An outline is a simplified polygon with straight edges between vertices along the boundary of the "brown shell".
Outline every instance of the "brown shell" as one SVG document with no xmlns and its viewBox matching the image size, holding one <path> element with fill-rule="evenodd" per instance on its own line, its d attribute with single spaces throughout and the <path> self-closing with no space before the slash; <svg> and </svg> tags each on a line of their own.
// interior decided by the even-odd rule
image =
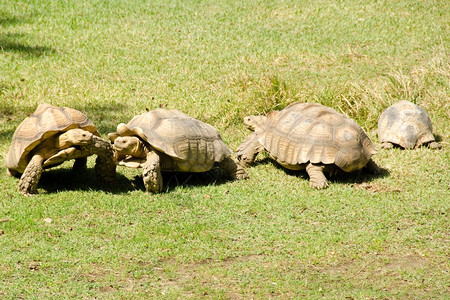
<svg viewBox="0 0 450 300">
<path fill-rule="evenodd" d="M 354 121 L 346 116 L 328 107 L 313 103 L 293 103 L 280 111 L 274 111 L 268 114 L 265 126 L 257 127 L 255 131 L 259 136 L 258 140 L 272 156 L 281 164 L 295 169 L 299 164 L 312 163 L 334 164 L 343 170 L 348 172 L 359 169 L 366 165 L 372 155 L 376 153 L 376 149 L 361 127 Z"/>
<path fill-rule="evenodd" d="M 40 104 L 32 115 L 26 118 L 17 128 L 13 136 L 10 148 L 6 158 L 6 164 L 7 168 L 17 171 L 21 173 L 25 170 L 30 158 L 30 152 L 38 145 L 48 138 L 60 133 L 76 128 L 81 128 L 99 136 L 96 126 L 84 114 L 77 110 L 65 107 L 58 107 L 47 104 Z"/>
<path fill-rule="evenodd" d="M 387 108 L 381 115 L 378 124 L 378 135 L 381 141 L 395 144 L 407 149 L 418 147 L 426 143 L 436 141 L 432 133 L 432 122 L 426 111 L 422 108 L 408 101 L 400 101 Z"/>
<path fill-rule="evenodd" d="M 134 117 L 127 125 L 122 124 L 118 126 L 118 130 L 117 134 L 121 136 L 137 136 L 148 142 L 152 147 L 168 155 L 177 160 L 177 166 L 180 171 L 203 171 L 211 169 L 215 162 L 219 162 L 232 154 L 226 145 L 223 141 L 217 129 L 210 125 L 188 116 L 177 110 L 168 110 L 159 108 Z"/>
</svg>

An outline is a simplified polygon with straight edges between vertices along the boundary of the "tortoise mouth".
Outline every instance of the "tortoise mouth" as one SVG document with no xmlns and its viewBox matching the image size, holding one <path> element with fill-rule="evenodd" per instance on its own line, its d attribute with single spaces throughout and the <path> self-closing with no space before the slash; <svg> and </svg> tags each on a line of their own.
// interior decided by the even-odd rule
<svg viewBox="0 0 450 300">
<path fill-rule="evenodd" d="M 122 155 L 131 154 L 128 152 L 130 152 L 127 148 L 119 146 L 117 146 L 114 144 L 113 143 L 112 147 L 114 151 L 121 154 Z"/>
</svg>

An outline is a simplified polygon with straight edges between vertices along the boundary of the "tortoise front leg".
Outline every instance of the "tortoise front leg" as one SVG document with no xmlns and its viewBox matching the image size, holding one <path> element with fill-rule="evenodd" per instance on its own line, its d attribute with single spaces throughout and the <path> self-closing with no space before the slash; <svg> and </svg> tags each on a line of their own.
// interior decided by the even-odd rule
<svg viewBox="0 0 450 300">
<path fill-rule="evenodd" d="M 442 149 L 442 145 L 440 143 L 433 141 L 434 142 L 430 142 L 428 145 L 429 148 L 434 150 L 438 149 Z"/>
<path fill-rule="evenodd" d="M 150 151 L 147 155 L 147 159 L 143 167 L 143 179 L 147 194 L 150 191 L 154 193 L 161 193 L 163 186 L 163 180 L 161 172 L 160 161 L 160 157 L 155 151 Z"/>
<path fill-rule="evenodd" d="M 114 185 L 116 182 L 116 165 L 113 159 L 114 154 L 113 149 L 110 143 L 100 137 L 93 135 L 90 143 L 81 146 L 82 151 L 88 156 L 96 153 L 97 157 L 94 169 L 95 171 L 97 182 L 104 185 Z"/>
<path fill-rule="evenodd" d="M 310 178 L 310 186 L 315 188 L 318 189 L 323 189 L 328 187 L 328 182 L 323 172 L 324 172 L 325 167 L 324 165 L 316 164 L 309 163 L 306 167 L 306 171 L 308 174 Z"/>
<path fill-rule="evenodd" d="M 240 165 L 235 162 L 231 157 L 228 157 L 219 163 L 219 167 L 223 169 L 228 174 L 229 178 L 234 180 L 235 179 L 239 180 L 248 178 L 248 175 L 244 168 Z"/>
<path fill-rule="evenodd" d="M 23 173 L 19 181 L 18 189 L 21 194 L 28 196 L 34 194 L 38 194 L 37 187 L 39 181 L 43 171 L 43 164 L 44 158 L 40 155 L 36 153 L 31 159 Z"/>
<path fill-rule="evenodd" d="M 94 168 L 96 176 L 97 181 L 99 184 L 113 186 L 116 182 L 116 165 L 110 156 L 102 155 L 98 155 L 95 162 L 95 166 Z"/>
<path fill-rule="evenodd" d="M 381 144 L 381 148 L 386 149 L 390 149 L 394 148 L 394 145 L 392 143 L 388 142 L 384 142 Z"/>
<path fill-rule="evenodd" d="M 238 164 L 244 166 L 242 167 L 246 167 L 254 163 L 255 160 L 258 153 L 265 149 L 264 148 L 260 143 L 259 143 L 257 135 L 253 132 L 248 138 L 241 143 L 237 150 L 236 155 L 238 159 Z"/>
</svg>

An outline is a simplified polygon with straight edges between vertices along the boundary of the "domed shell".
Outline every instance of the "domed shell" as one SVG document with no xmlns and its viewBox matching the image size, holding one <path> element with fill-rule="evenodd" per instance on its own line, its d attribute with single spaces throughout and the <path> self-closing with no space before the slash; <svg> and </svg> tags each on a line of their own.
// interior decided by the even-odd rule
<svg viewBox="0 0 450 300">
<path fill-rule="evenodd" d="M 48 104 L 40 104 L 34 113 L 25 119 L 17 128 L 13 136 L 10 148 L 6 158 L 6 164 L 7 168 L 21 173 L 25 170 L 30 158 L 30 152 L 43 141 L 54 135 L 76 128 L 81 128 L 94 134 L 100 136 L 95 125 L 81 112 L 75 109 L 64 107 L 58 107 Z"/>
<path fill-rule="evenodd" d="M 339 113 L 332 109 L 316 103 L 294 103 L 279 111 L 273 111 L 268 114 L 265 126 L 257 127 L 255 131 L 259 137 L 259 141 L 277 161 L 286 166 L 293 166 L 310 162 L 313 163 L 334 164 L 346 172 L 350 172 L 361 168 L 367 164 L 373 154 L 377 152 L 375 147 L 363 130 L 356 122 L 344 115 Z"/>
<path fill-rule="evenodd" d="M 408 101 L 401 101 L 394 104 L 385 110 L 384 110 L 379 119 L 378 126 L 378 135 L 381 142 L 387 142 L 398 145 L 404 148 L 409 149 L 415 148 L 427 143 L 435 141 L 435 139 L 432 133 L 432 122 L 426 111 L 421 107 L 414 104 Z"/>
<path fill-rule="evenodd" d="M 178 160 L 178 165 L 181 171 L 201 171 L 211 169 L 215 162 L 219 162 L 232 154 L 221 138 L 220 134 L 217 129 L 210 125 L 193 118 L 177 110 L 168 110 L 161 108 L 135 116 L 128 124 L 119 124 L 116 134 L 110 134 L 110 139 L 113 140 L 118 136 L 137 136 L 148 142 L 152 147 Z"/>
</svg>

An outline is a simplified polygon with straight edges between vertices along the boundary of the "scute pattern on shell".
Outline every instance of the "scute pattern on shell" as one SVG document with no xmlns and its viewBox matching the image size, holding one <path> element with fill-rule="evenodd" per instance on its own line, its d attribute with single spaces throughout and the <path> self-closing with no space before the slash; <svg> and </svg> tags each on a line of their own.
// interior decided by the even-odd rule
<svg viewBox="0 0 450 300">
<path fill-rule="evenodd" d="M 210 125 L 195 119 L 177 110 L 156 109 L 134 117 L 126 126 L 118 126 L 118 132 L 120 136 L 137 135 L 156 149 L 176 159 L 180 171 L 189 171 L 198 172 L 208 170 L 213 166 L 215 162 L 219 162 L 232 154 L 223 141 L 217 129 Z"/>
<path fill-rule="evenodd" d="M 369 161 L 371 156 L 376 153 L 375 147 L 362 129 L 356 122 L 330 108 L 314 103 L 294 103 L 279 112 L 275 111 L 268 114 L 266 125 L 255 130 L 259 137 L 259 141 L 279 163 L 289 168 L 293 168 L 297 165 L 309 162 L 313 163 L 334 164 L 346 172 L 350 172 L 361 168 Z"/>
<path fill-rule="evenodd" d="M 49 104 L 40 104 L 34 113 L 25 119 L 17 128 L 13 136 L 11 146 L 6 158 L 6 164 L 7 168 L 23 173 L 29 161 L 29 155 L 32 150 L 43 141 L 56 134 L 76 128 L 81 128 L 94 134 L 100 136 L 95 125 L 90 121 L 86 115 L 75 109 L 64 107 L 56 107 Z"/>
<path fill-rule="evenodd" d="M 382 112 L 378 124 L 378 135 L 381 141 L 395 144 L 407 149 L 411 149 L 429 142 L 436 141 L 432 133 L 432 122 L 426 111 L 421 107 L 414 104 L 408 101 L 399 101 Z"/>
</svg>

